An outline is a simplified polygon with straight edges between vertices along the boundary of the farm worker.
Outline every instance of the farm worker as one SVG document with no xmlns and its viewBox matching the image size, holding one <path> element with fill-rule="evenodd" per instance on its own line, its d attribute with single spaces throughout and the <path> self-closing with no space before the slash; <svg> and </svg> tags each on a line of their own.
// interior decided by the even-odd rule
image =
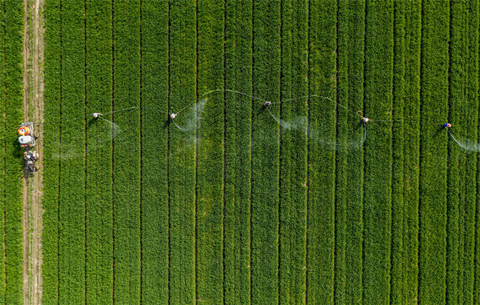
<svg viewBox="0 0 480 305">
<path fill-rule="evenodd" d="M 264 104 L 265 108 L 266 107 L 271 105 L 271 102 L 270 101 L 266 101 Z"/>
<path fill-rule="evenodd" d="M 101 113 L 93 113 L 93 117 L 96 118 L 100 117 L 98 116 L 103 116 L 103 114 Z"/>
<path fill-rule="evenodd" d="M 450 128 L 452 125 L 450 123 L 446 123 L 442 126 L 445 128 Z"/>
<path fill-rule="evenodd" d="M 35 152 L 29 151 L 28 152 L 24 152 L 24 159 L 28 161 L 35 161 L 37 160 L 37 156 Z"/>
<path fill-rule="evenodd" d="M 175 113 L 171 113 L 170 116 L 170 117 L 173 121 L 175 119 L 177 115 Z"/>
<path fill-rule="evenodd" d="M 363 123 L 364 129 L 366 126 L 366 124 L 369 120 L 369 118 L 365 117 L 364 118 L 363 115 L 361 120 Z"/>
</svg>

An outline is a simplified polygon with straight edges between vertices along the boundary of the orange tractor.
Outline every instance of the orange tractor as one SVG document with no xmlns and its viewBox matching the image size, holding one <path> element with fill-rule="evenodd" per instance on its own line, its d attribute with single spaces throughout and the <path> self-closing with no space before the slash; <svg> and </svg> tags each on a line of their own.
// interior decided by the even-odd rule
<svg viewBox="0 0 480 305">
<path fill-rule="evenodd" d="M 31 149 L 35 146 L 35 138 L 33 122 L 23 122 L 17 131 L 19 136 L 18 139 L 21 148 L 25 149 L 24 155 L 25 163 L 25 170 L 27 170 L 32 173 L 38 170 L 35 166 L 35 163 L 38 159 L 39 156 L 37 152 Z"/>
</svg>

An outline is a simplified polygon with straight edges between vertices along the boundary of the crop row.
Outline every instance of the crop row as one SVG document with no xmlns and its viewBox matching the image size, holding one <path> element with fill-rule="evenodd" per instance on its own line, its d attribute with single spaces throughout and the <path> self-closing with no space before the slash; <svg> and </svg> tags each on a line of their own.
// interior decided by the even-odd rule
<svg viewBox="0 0 480 305">
<path fill-rule="evenodd" d="M 62 74 L 61 71 L 61 49 L 62 45 L 60 0 L 48 1 L 45 5 L 45 17 L 49 30 L 45 32 L 45 39 L 46 43 L 45 52 L 45 90 L 44 94 L 45 102 L 45 111 L 44 118 L 45 122 L 43 131 L 44 135 L 44 191 L 43 204 L 44 208 L 43 251 L 43 263 L 42 267 L 43 283 L 43 303 L 48 304 L 54 304 L 58 302 L 58 238 L 59 234 L 58 219 L 58 215 L 60 163 L 59 159 L 60 149 L 59 145 L 60 141 L 60 114 L 62 102 L 61 89 Z"/>
<path fill-rule="evenodd" d="M 190 302 L 195 299 L 195 229 L 196 225 L 195 220 L 195 177 L 196 173 L 195 164 L 196 147 L 195 142 L 195 135 L 185 133 L 175 128 L 169 128 L 168 167 L 169 211 L 169 283 L 170 303 L 182 304 Z M 195 80 L 196 68 L 196 36 L 195 29 L 196 23 L 194 3 L 188 2 L 184 3 L 176 1 L 170 3 L 169 13 L 170 19 L 169 52 L 170 56 L 169 75 L 169 92 L 174 92 L 169 97 L 169 111 L 173 112 L 185 106 L 196 98 L 196 84 Z"/>
<path fill-rule="evenodd" d="M 391 231 L 391 287 L 390 302 L 396 304 L 405 303 L 403 295 L 404 288 L 404 261 L 402 255 L 404 247 L 404 224 L 405 214 L 402 203 L 404 199 L 404 166 L 405 162 L 404 157 L 404 123 L 402 119 L 404 117 L 405 87 L 405 75 L 406 49 L 405 45 L 406 37 L 406 3 L 397 3 L 394 3 L 394 26 L 393 31 L 397 34 L 393 37 L 394 41 L 394 47 L 393 68 L 396 73 L 393 74 L 393 109 L 397 109 L 394 114 L 395 121 L 392 127 L 392 159 L 396 160 L 392 165 L 391 169 L 392 173 L 392 191 L 391 195 L 392 207 L 391 214 L 392 218 Z"/>
<path fill-rule="evenodd" d="M 464 195 L 463 200 L 465 204 L 463 212 L 464 221 L 463 219 L 464 234 L 463 245 L 463 251 L 460 255 L 459 268 L 464 270 L 460 275 L 463 279 L 463 284 L 458 286 L 464 288 L 459 290 L 464 294 L 458 301 L 465 304 L 472 304 L 480 300 L 480 296 L 476 285 L 478 285 L 480 278 L 480 269 L 475 265 L 478 260 L 478 253 L 475 253 L 479 243 L 479 235 L 476 231 L 480 227 L 477 214 L 479 210 L 477 203 L 478 199 L 477 173 L 478 157 L 476 154 L 470 154 L 465 162 L 466 173 L 463 177 L 464 184 L 460 190 Z M 479 64 L 480 60 L 479 53 L 479 46 L 480 38 L 477 30 L 480 25 L 480 3 L 473 1 L 464 5 L 460 10 L 460 14 L 465 16 L 465 24 L 460 26 L 466 28 L 466 39 L 468 42 L 459 53 L 458 56 L 464 58 L 465 73 L 460 75 L 459 78 L 466 76 L 464 101 L 468 101 L 466 107 L 468 107 L 466 119 L 462 117 L 458 121 L 468 121 L 466 134 L 469 138 L 478 139 L 478 118 L 477 95 L 480 86 L 479 81 Z M 468 54 L 465 58 L 464 53 Z"/>
<path fill-rule="evenodd" d="M 421 98 L 422 102 L 421 117 L 422 125 L 420 131 L 421 152 L 420 187 L 420 197 L 419 214 L 420 218 L 419 249 L 419 298 L 426 303 L 434 303 L 439 304 L 445 302 L 446 282 L 445 266 L 446 262 L 446 244 L 447 185 L 446 180 L 447 166 L 446 155 L 447 157 L 446 133 L 439 133 L 438 123 L 447 121 L 448 103 L 448 56 L 449 26 L 449 7 L 445 5 L 439 5 L 434 1 L 424 1 L 422 11 L 422 61 Z"/>
<path fill-rule="evenodd" d="M 113 116 L 114 121 L 120 126 L 128 126 L 128 128 L 123 128 L 121 133 L 115 137 L 113 152 L 113 196 L 114 230 L 114 303 L 136 303 L 140 298 L 140 270 L 141 258 L 140 254 L 141 240 L 140 229 L 141 231 L 140 166 L 141 143 L 140 138 L 140 118 L 138 113 L 122 112 Z M 113 86 L 114 105 L 113 110 L 124 109 L 140 105 L 140 8 L 139 1 L 115 1 L 113 7 L 113 77 L 114 81 Z M 114 145 L 118 141 L 128 141 L 128 145 Z"/>
<path fill-rule="evenodd" d="M 253 111 L 252 136 L 253 140 L 251 170 L 252 179 L 251 190 L 252 205 L 251 212 L 251 236 L 252 247 L 251 260 L 252 302 L 259 304 L 273 304 L 279 302 L 279 280 L 278 276 L 279 256 L 279 230 L 279 126 L 268 117 L 268 112 L 260 110 L 261 105 L 254 104 Z M 281 4 L 277 1 L 253 1 L 253 8 L 254 12 L 253 19 L 253 46 L 254 50 L 253 55 L 254 64 L 253 69 L 253 94 L 269 100 L 280 100 L 281 43 L 280 30 Z M 280 108 L 273 108 L 272 113 L 278 117 Z"/>
<path fill-rule="evenodd" d="M 112 186 L 112 144 L 111 139 L 108 135 L 112 134 L 111 126 L 102 122 L 93 123 L 91 115 L 87 118 L 86 143 L 86 154 L 85 217 L 85 245 L 86 249 L 85 276 L 86 300 L 87 304 L 111 304 L 113 297 L 113 233 Z M 86 113 L 92 113 L 96 112 L 107 113 L 112 111 L 112 21 L 112 1 L 103 1 L 87 0 L 85 4 L 85 58 L 86 62 L 85 73 Z M 112 115 L 105 115 L 105 119 L 112 120 Z"/>
<path fill-rule="evenodd" d="M 419 15 L 421 11 L 419 3 L 396 2 L 394 9 L 395 22 L 394 77 L 393 106 L 396 110 L 393 114 L 394 121 L 393 128 L 393 148 L 392 185 L 392 232 L 391 277 L 391 302 L 397 304 L 408 304 L 415 303 L 418 295 L 418 181 L 419 135 L 417 126 L 408 125 L 409 120 L 419 120 L 419 93 L 420 41 L 420 31 L 421 25 Z"/>
<path fill-rule="evenodd" d="M 337 120 L 337 142 L 346 147 L 337 154 L 335 174 L 336 183 L 335 202 L 335 249 L 334 298 L 341 303 L 358 303 L 362 301 L 363 262 L 362 258 L 363 250 L 363 206 L 364 156 L 362 149 L 350 150 L 345 142 L 358 137 L 362 130 L 358 128 L 358 120 L 354 120 L 346 111 L 338 111 Z M 350 109 L 363 110 L 364 90 L 364 68 L 363 64 L 365 53 L 365 1 L 354 1 L 352 2 L 338 2 L 338 30 L 337 35 L 338 47 L 338 71 L 336 75 L 338 103 L 344 105 Z"/>
<path fill-rule="evenodd" d="M 0 3 L 0 18 L 1 22 L 0 31 L 0 107 L 2 114 L 0 122 L 2 148 L 0 152 L 0 170 L 3 174 L 0 186 L 0 271 L 0 302 L 7 304 L 21 304 L 23 297 L 23 272 L 22 201 L 21 178 L 23 162 L 22 153 L 17 143 L 16 130 L 23 119 L 22 107 L 23 103 L 22 70 L 22 53 L 23 7 L 21 2 L 13 1 L 14 2 L 5 1 Z"/>
<path fill-rule="evenodd" d="M 168 2 L 160 0 L 153 1 L 143 1 L 141 14 L 142 18 L 141 63 L 141 76 L 142 82 L 141 101 L 143 109 L 142 116 L 142 177 L 141 195 L 142 201 L 141 217 L 142 221 L 142 266 L 141 299 L 143 304 L 165 304 L 168 300 L 168 263 L 169 239 L 168 178 L 166 174 L 168 170 L 168 138 L 165 129 L 158 129 L 159 124 L 165 123 L 165 115 L 168 111 Z"/>
<path fill-rule="evenodd" d="M 58 247 L 58 260 L 59 304 L 68 302 L 81 303 L 85 302 L 85 216 L 85 130 L 86 124 L 85 119 L 75 117 L 85 115 L 85 36 L 84 19 L 85 7 L 83 2 L 77 1 L 62 1 L 61 33 L 62 37 L 61 46 L 61 92 L 60 135 L 61 143 L 60 150 L 59 201 L 58 224 L 59 228 Z"/>
<path fill-rule="evenodd" d="M 5 260 L 4 256 L 5 250 L 4 242 L 5 222 L 4 216 L 2 216 L 0 220 L 0 253 L 2 254 L 0 260 L 0 295 L 5 295 Z M 6 122 L 4 115 L 0 119 L 1 128 L 2 132 L 0 135 L 0 140 L 2 145 L 2 149 L 0 152 L 0 171 L 3 173 L 6 167 L 6 143 L 7 143 L 5 126 Z M 0 28 L 0 84 L 4 84 L 6 80 L 5 67 L 4 47 L 5 41 L 5 29 L 2 25 Z M 6 112 L 5 92 L 4 89 L 1 93 L 0 105 L 2 113 Z M 5 193 L 5 181 L 3 178 L 0 184 L 0 193 L 2 197 Z M 0 210 L 3 214 L 5 207 L 5 200 L 2 198 L 0 201 Z M 4 19 L 4 14 L 2 14 L 0 18 Z M 3 11 L 3 7 L 1 7 L 0 11 L 4 12 Z M 2 299 L 3 303 L 5 301 L 3 297 Z"/>
<path fill-rule="evenodd" d="M 309 141 L 307 153 L 308 168 L 307 177 L 297 177 L 299 182 L 309 181 L 303 187 L 307 187 L 308 193 L 307 198 L 302 197 L 304 208 L 307 214 L 303 215 L 307 220 L 308 233 L 305 240 L 299 246 L 306 246 L 306 264 L 310 267 L 306 272 L 306 288 L 307 302 L 312 304 L 319 303 L 332 304 L 334 297 L 335 223 L 335 169 L 336 155 L 334 150 L 325 150 L 319 141 Z M 337 1 L 324 1 L 321 8 L 318 3 L 310 3 L 309 24 L 307 40 L 309 53 L 308 63 L 309 69 L 308 93 L 336 98 L 335 80 L 337 57 L 335 53 L 337 37 L 336 20 Z M 336 107 L 334 103 L 327 103 L 323 100 L 311 98 L 308 102 L 309 129 L 314 130 L 321 130 L 326 141 L 335 141 L 337 129 Z M 296 79 L 295 72 L 289 78 Z M 290 199 L 295 201 L 295 192 Z M 303 91 L 295 94 L 306 95 Z M 310 52 L 314 50 L 319 50 L 319 52 Z M 342 255 L 340 250 L 338 258 Z M 295 150 L 295 144 L 291 149 Z M 296 229 L 301 232 L 301 228 Z"/>
<path fill-rule="evenodd" d="M 477 167 L 477 155 L 473 154 L 462 157 L 463 153 L 455 148 L 456 143 L 450 140 L 448 165 L 447 226 L 447 257 L 446 264 L 447 303 L 455 303 L 472 304 L 474 295 L 474 273 L 475 223 L 476 199 L 477 188 L 475 180 Z M 450 19 L 449 72 L 449 121 L 462 122 L 462 126 L 456 129 L 456 133 L 474 139 L 478 137 L 477 131 L 478 119 L 478 106 L 476 93 L 478 92 L 478 49 L 479 37 L 477 32 L 479 12 L 478 2 L 465 3 L 460 1 L 451 1 L 450 12 Z"/>
<path fill-rule="evenodd" d="M 251 283 L 250 278 L 251 242 L 250 238 L 251 230 L 251 202 L 250 198 L 251 190 L 250 186 L 251 176 L 251 122 L 252 112 L 250 103 L 245 104 L 245 99 L 235 95 L 227 94 L 225 102 L 225 148 L 224 167 L 225 179 L 224 240 L 224 251 L 225 255 L 224 270 L 225 304 L 246 304 L 250 303 Z M 225 33 L 226 37 L 225 54 L 225 88 L 232 90 L 238 90 L 252 95 L 252 54 L 253 50 L 251 44 L 253 32 L 252 23 L 253 6 L 251 1 L 233 1 L 226 4 L 226 24 Z"/>
<path fill-rule="evenodd" d="M 223 196 L 224 182 L 223 178 L 224 168 L 224 112 L 223 93 L 209 96 L 199 121 L 197 148 L 196 199 L 196 291 L 197 299 L 213 304 L 223 303 L 223 214 L 224 200 Z M 198 93 L 201 94 L 214 88 L 222 89 L 224 83 L 223 74 L 223 41 L 225 8 L 221 1 L 211 0 L 199 2 L 197 8 L 197 54 L 198 58 L 197 75 L 197 83 Z"/>
<path fill-rule="evenodd" d="M 392 293 L 392 302 L 410 304 L 418 302 L 418 278 L 419 212 L 419 175 L 420 143 L 420 129 L 414 124 L 410 124 L 404 119 L 403 130 L 404 139 L 403 146 L 404 177 L 403 182 L 403 240 L 401 240 L 402 249 L 395 248 L 396 241 L 394 232 L 392 252 L 402 251 L 403 255 L 403 263 L 392 263 L 392 272 L 397 272 L 398 268 L 402 268 L 402 277 L 401 281 L 404 285 L 401 294 L 404 300 Z M 404 46 L 403 52 L 396 51 L 397 57 L 404 55 L 403 58 L 396 59 L 396 66 L 401 66 L 400 61 L 404 65 L 403 79 L 398 80 L 404 84 L 399 86 L 405 91 L 394 94 L 399 99 L 404 98 L 403 105 L 403 116 L 409 120 L 420 121 L 420 77 L 421 17 L 421 3 L 412 3 L 405 6 L 397 4 L 396 15 L 400 15 L 404 20 L 396 34 L 404 37 L 401 42 Z M 394 220 L 397 214 L 401 216 L 401 211 L 396 210 L 398 202 L 395 197 L 392 203 L 394 207 L 393 214 Z M 394 160 L 396 160 L 398 146 L 394 146 Z M 394 129 L 394 137 L 401 132 Z M 391 290 L 398 291 L 394 283 Z M 399 118 L 396 113 L 395 119 Z"/>
<path fill-rule="evenodd" d="M 279 293 L 279 300 L 281 304 L 293 303 L 306 298 L 306 271 L 304 267 L 306 263 L 306 234 L 302 234 L 306 229 L 307 161 L 307 126 L 303 124 L 294 132 L 280 134 L 280 148 L 279 153 L 282 157 L 280 161 L 279 180 Z M 281 11 L 281 19 L 283 23 L 283 29 L 281 33 L 281 99 L 285 100 L 308 95 L 308 80 L 296 75 L 306 75 L 308 71 L 308 30 L 308 16 L 307 12 L 308 1 L 300 0 L 283 3 Z M 281 107 L 281 118 L 287 120 L 297 115 L 307 117 L 307 103 L 304 99 L 296 103 L 284 103 Z M 314 79 L 311 85 L 315 86 L 320 80 Z"/>
<path fill-rule="evenodd" d="M 370 141 L 365 147 L 364 218 L 363 278 L 364 294 L 363 303 L 389 303 L 391 244 L 391 213 L 392 209 L 391 194 L 392 135 L 390 124 L 386 123 L 382 128 L 371 128 L 368 135 L 375 139 L 383 139 L 379 141 Z M 390 120 L 389 111 L 392 107 L 393 51 L 393 1 L 368 1 L 366 8 L 366 32 L 370 34 L 365 39 L 365 109 L 366 116 L 371 113 Z"/>
</svg>

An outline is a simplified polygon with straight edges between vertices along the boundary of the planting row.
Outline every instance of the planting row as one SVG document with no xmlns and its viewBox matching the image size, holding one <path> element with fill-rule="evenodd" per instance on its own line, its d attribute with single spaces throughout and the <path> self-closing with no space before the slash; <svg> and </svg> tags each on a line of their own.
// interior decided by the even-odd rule
<svg viewBox="0 0 480 305">
<path fill-rule="evenodd" d="M 23 6 L 21 2 L 15 1 L 2 1 L 0 5 L 0 18 L 1 22 L 0 33 L 0 109 L 2 113 L 0 121 L 0 139 L 2 148 L 0 150 L 0 170 L 3 174 L 0 184 L 0 292 L 0 302 L 7 304 L 21 304 L 23 300 L 23 272 L 22 195 L 23 153 L 17 145 L 16 130 L 23 118 L 22 56 Z"/>
</svg>

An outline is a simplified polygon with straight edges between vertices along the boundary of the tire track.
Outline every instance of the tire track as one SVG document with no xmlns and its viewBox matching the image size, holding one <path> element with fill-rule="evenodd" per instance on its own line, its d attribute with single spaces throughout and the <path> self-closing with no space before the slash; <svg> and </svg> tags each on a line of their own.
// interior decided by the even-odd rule
<svg viewBox="0 0 480 305">
<path fill-rule="evenodd" d="M 43 210 L 41 201 L 42 197 L 43 171 L 43 140 L 42 125 L 37 124 L 37 139 L 36 150 L 40 156 L 36 166 L 40 170 L 29 178 L 28 174 L 24 175 L 23 184 L 23 217 L 24 259 L 23 263 L 24 281 L 24 304 L 41 304 L 43 291 L 41 265 L 42 267 L 42 242 Z M 43 23 L 43 16 L 44 0 L 24 0 L 24 23 L 24 105 L 25 121 L 43 122 L 44 110 L 43 93 L 44 89 L 43 78 L 43 69 L 44 45 L 43 38 L 44 32 Z"/>
<path fill-rule="evenodd" d="M 41 267 L 43 258 L 42 251 L 42 239 L 41 241 L 43 222 L 42 192 L 43 186 L 43 133 L 39 133 L 37 141 L 37 150 L 40 156 L 38 161 L 38 166 L 40 170 L 34 177 L 33 202 L 33 253 L 31 253 L 32 265 L 33 286 L 32 288 L 33 300 L 32 304 L 41 304 L 43 288 Z M 43 14 L 44 0 L 34 0 L 35 4 L 33 17 L 34 21 L 34 33 L 35 45 L 33 61 L 34 118 L 36 122 L 43 122 L 44 116 L 44 105 L 43 94 L 44 90 L 43 75 L 44 41 Z"/>
</svg>

